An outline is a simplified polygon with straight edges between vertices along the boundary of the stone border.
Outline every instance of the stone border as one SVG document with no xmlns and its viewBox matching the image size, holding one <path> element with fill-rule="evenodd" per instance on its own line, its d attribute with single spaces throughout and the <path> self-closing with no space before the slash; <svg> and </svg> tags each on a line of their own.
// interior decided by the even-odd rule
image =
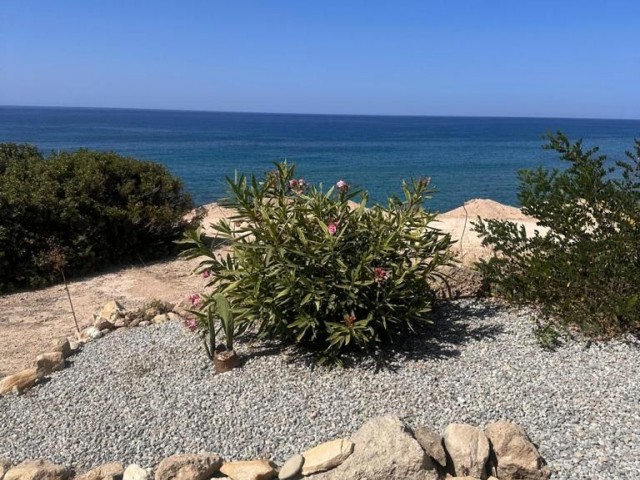
<svg viewBox="0 0 640 480">
<path fill-rule="evenodd" d="M 342 438 L 323 443 L 290 458 L 280 467 L 268 459 L 244 461 L 225 461 L 216 453 L 179 454 L 164 458 L 153 470 L 134 464 L 124 467 L 123 463 L 114 462 L 97 467 L 87 472 L 77 474 L 68 468 L 42 459 L 26 461 L 14 466 L 9 461 L 0 459 L 0 480 L 186 480 L 207 480 L 213 478 L 229 478 L 233 480 L 301 480 L 443 480 L 449 478 L 492 480 L 547 480 L 551 473 L 535 446 L 521 427 L 512 422 L 500 421 L 490 424 L 483 430 L 467 424 L 449 424 L 441 435 L 426 427 L 413 430 L 397 417 L 387 416 L 370 419 L 350 439 Z"/>
</svg>

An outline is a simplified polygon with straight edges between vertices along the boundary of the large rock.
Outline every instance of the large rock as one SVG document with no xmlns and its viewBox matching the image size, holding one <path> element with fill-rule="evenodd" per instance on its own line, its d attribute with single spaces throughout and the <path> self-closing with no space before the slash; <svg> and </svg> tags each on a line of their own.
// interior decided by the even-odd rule
<svg viewBox="0 0 640 480">
<path fill-rule="evenodd" d="M 296 478 L 301 471 L 304 462 L 304 458 L 301 454 L 296 454 L 285 461 L 285 462 L 280 469 L 278 476 L 279 480 L 290 480 Z"/>
<path fill-rule="evenodd" d="M 302 475 L 306 476 L 316 473 L 322 472 L 333 468 L 339 465 L 350 456 L 354 448 L 354 444 L 350 441 L 346 439 L 339 439 L 326 442 L 310 449 L 306 451 L 302 454 L 304 459 L 302 470 Z"/>
<path fill-rule="evenodd" d="M 36 367 L 33 367 L 8 376 L 0 381 L 0 395 L 9 394 L 15 390 L 20 393 L 34 386 L 37 381 L 41 376 Z"/>
<path fill-rule="evenodd" d="M 489 441 L 482 431 L 475 427 L 465 424 L 456 424 L 455 423 L 447 426 L 444 432 L 444 441 L 445 447 L 451 459 L 453 469 L 455 476 L 469 476 L 479 478 L 486 478 L 485 471 L 486 464 L 490 453 Z"/>
<path fill-rule="evenodd" d="M 274 464 L 267 460 L 254 460 L 252 461 L 239 461 L 224 463 L 220 469 L 220 472 L 228 477 L 232 480 L 269 480 L 273 478 L 278 474 Z"/>
<path fill-rule="evenodd" d="M 48 352 L 40 355 L 36 357 L 36 367 L 39 374 L 43 376 L 48 375 L 53 372 L 62 370 L 65 366 L 64 354 L 60 351 L 55 352 Z"/>
<path fill-rule="evenodd" d="M 365 423 L 351 439 L 355 445 L 353 454 L 346 459 L 340 466 L 319 476 L 314 476 L 312 480 L 371 480 L 375 479 L 394 480 L 437 480 L 437 474 L 430 459 L 400 419 L 392 416 L 373 418 Z"/>
<path fill-rule="evenodd" d="M 155 475 L 155 480 L 209 480 L 213 474 L 219 471 L 223 461 L 219 455 L 211 453 L 203 453 L 201 454 L 180 454 L 171 456 L 164 459 L 157 468 Z"/>
<path fill-rule="evenodd" d="M 490 441 L 496 458 L 495 475 L 502 480 L 520 479 L 525 480 L 534 480 L 549 479 L 550 471 L 535 446 L 531 441 L 522 427 L 514 423 L 505 421 L 498 421 L 486 427 L 485 434 Z"/>
<path fill-rule="evenodd" d="M 60 337 L 53 340 L 51 346 L 51 351 L 58 352 L 62 353 L 63 358 L 66 358 L 70 356 L 72 352 L 70 342 L 67 337 Z"/>
<path fill-rule="evenodd" d="M 132 464 L 127 467 L 124 472 L 122 480 L 148 480 L 149 476 L 146 470 L 145 470 L 138 465 Z"/>
<path fill-rule="evenodd" d="M 0 458 L 0 480 L 4 477 L 5 473 L 12 467 L 12 462 L 7 459 L 4 458 Z"/>
<path fill-rule="evenodd" d="M 74 478 L 74 480 L 121 480 L 124 473 L 124 468 L 121 463 L 113 462 L 100 466 Z"/>
<path fill-rule="evenodd" d="M 113 322 L 117 319 L 124 316 L 126 312 L 125 308 L 121 304 L 115 300 L 111 300 L 103 307 L 99 315 L 101 317 L 109 322 Z"/>
<path fill-rule="evenodd" d="M 69 479 L 71 475 L 68 468 L 54 464 L 45 460 L 39 460 L 25 461 L 10 469 L 5 475 L 3 480 L 65 480 Z"/>
<path fill-rule="evenodd" d="M 429 457 L 438 463 L 441 467 L 446 467 L 446 453 L 442 443 L 443 441 L 441 436 L 437 433 L 426 427 L 420 427 L 414 431 L 414 435 L 419 444 L 425 451 Z"/>
</svg>

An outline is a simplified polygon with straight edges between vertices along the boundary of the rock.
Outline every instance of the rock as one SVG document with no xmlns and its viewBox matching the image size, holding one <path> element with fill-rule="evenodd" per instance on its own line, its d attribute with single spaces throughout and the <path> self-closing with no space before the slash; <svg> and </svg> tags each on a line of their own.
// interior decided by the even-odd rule
<svg viewBox="0 0 640 480">
<path fill-rule="evenodd" d="M 100 466 L 74 478 L 74 480 L 121 480 L 124 473 L 124 468 L 121 463 L 113 462 Z"/>
<path fill-rule="evenodd" d="M 89 339 L 93 340 L 101 338 L 103 334 L 99 329 L 94 326 L 91 326 L 86 328 L 82 331 L 81 335 L 83 339 Z"/>
<path fill-rule="evenodd" d="M 50 352 L 39 355 L 36 359 L 36 367 L 38 372 L 41 376 L 48 375 L 53 372 L 62 370 L 65 366 L 65 362 L 64 357 L 61 351 L 54 352 Z"/>
<path fill-rule="evenodd" d="M 137 318 L 133 318 L 129 323 L 129 326 L 132 327 L 137 327 L 141 321 L 142 320 L 138 317 L 135 317 Z"/>
<path fill-rule="evenodd" d="M 139 465 L 133 464 L 127 467 L 124 472 L 122 480 L 148 480 L 149 476 L 146 470 L 142 469 Z"/>
<path fill-rule="evenodd" d="M 102 335 L 103 336 L 104 336 L 110 333 L 111 331 L 111 329 L 110 328 L 106 328 L 101 330 L 100 331 Z"/>
<path fill-rule="evenodd" d="M 70 346 L 71 352 L 75 352 L 78 351 L 81 345 L 81 343 L 79 342 L 70 342 Z"/>
<path fill-rule="evenodd" d="M 220 472 L 233 480 L 269 480 L 273 478 L 278 474 L 274 464 L 267 460 L 255 460 L 253 461 L 241 461 L 229 462 L 222 465 Z"/>
<path fill-rule="evenodd" d="M 420 427 L 414 431 L 414 436 L 420 445 L 425 451 L 429 457 L 438 463 L 441 467 L 446 467 L 446 453 L 442 443 L 442 436 L 426 427 Z"/>
<path fill-rule="evenodd" d="M 202 454 L 180 454 L 171 456 L 164 459 L 159 465 L 155 474 L 155 480 L 209 480 L 213 474 L 219 471 L 223 461 L 219 455 L 211 453 L 204 453 Z"/>
<path fill-rule="evenodd" d="M 127 326 L 127 324 L 124 318 L 118 318 L 113 324 L 114 328 L 122 328 Z"/>
<path fill-rule="evenodd" d="M 181 317 L 186 318 L 187 318 L 193 315 L 187 309 L 182 306 L 178 304 L 172 309 L 173 313 L 175 313 Z"/>
<path fill-rule="evenodd" d="M 180 322 L 184 321 L 183 320 L 183 317 L 182 317 L 176 313 L 172 312 L 169 312 L 165 315 L 167 316 L 169 321 Z"/>
<path fill-rule="evenodd" d="M 318 477 L 318 480 L 370 480 L 374 479 L 395 480 L 434 480 L 438 478 L 437 473 L 433 468 L 433 464 L 422 448 L 399 418 L 391 416 L 372 418 L 364 424 L 350 439 L 355 445 L 353 453 L 338 467 Z M 306 466 L 306 461 L 303 470 Z"/>
<path fill-rule="evenodd" d="M 112 322 L 102 317 L 95 317 L 94 319 L 93 326 L 99 330 L 101 331 L 106 330 L 110 330 L 114 328 L 114 326 Z"/>
<path fill-rule="evenodd" d="M 61 352 L 64 359 L 71 355 L 72 351 L 71 345 L 67 337 L 60 337 L 52 341 L 51 351 L 56 352 Z"/>
<path fill-rule="evenodd" d="M 125 308 L 119 303 L 115 300 L 111 300 L 103 307 L 101 311 L 99 316 L 108 321 L 112 322 L 119 318 L 124 316 L 126 312 Z"/>
<path fill-rule="evenodd" d="M 497 463 L 494 474 L 502 480 L 509 480 L 513 479 L 530 480 L 549 479 L 550 471 L 536 448 L 527 435 L 523 428 L 513 422 L 499 421 L 486 426 L 485 435 L 491 442 Z"/>
<path fill-rule="evenodd" d="M 279 480 L 289 480 L 295 478 L 301 471 L 304 461 L 304 456 L 298 454 L 291 457 L 287 460 L 285 462 L 280 469 L 278 476 Z"/>
<path fill-rule="evenodd" d="M 480 478 L 484 478 L 485 467 L 488 459 L 490 451 L 489 442 L 484 433 L 477 428 L 466 424 L 456 424 L 454 423 L 447 426 L 444 432 L 444 446 L 452 461 L 452 465 L 455 476 L 470 476 Z"/>
<path fill-rule="evenodd" d="M 165 314 L 157 314 L 159 315 L 155 315 L 152 319 L 152 322 L 156 324 L 164 323 L 164 322 L 168 321 L 169 317 Z"/>
<path fill-rule="evenodd" d="M 37 381 L 41 376 L 36 367 L 33 367 L 8 376 L 0 381 L 0 395 L 4 395 L 13 392 L 14 390 L 20 393 L 34 386 Z"/>
<path fill-rule="evenodd" d="M 65 467 L 54 464 L 45 460 L 39 460 L 25 461 L 10 469 L 4 476 L 4 480 L 68 480 L 71 476 L 69 470 Z"/>
<path fill-rule="evenodd" d="M 339 465 L 350 456 L 354 448 L 354 444 L 347 439 L 339 439 L 326 442 L 308 450 L 303 453 L 304 462 L 301 475 L 305 476 L 325 471 L 333 468 Z"/>
<path fill-rule="evenodd" d="M 144 321 L 140 321 L 138 325 L 141 327 L 145 327 L 151 324 L 150 323 L 150 322 L 145 320 Z"/>
<path fill-rule="evenodd" d="M 0 480 L 2 480 L 5 474 L 12 466 L 12 462 L 7 459 L 3 458 L 0 458 Z"/>
</svg>

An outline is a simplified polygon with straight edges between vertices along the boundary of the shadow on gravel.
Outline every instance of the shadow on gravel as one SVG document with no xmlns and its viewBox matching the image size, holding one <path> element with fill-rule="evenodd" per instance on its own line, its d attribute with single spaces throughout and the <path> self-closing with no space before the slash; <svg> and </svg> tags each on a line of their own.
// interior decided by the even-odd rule
<svg viewBox="0 0 640 480">
<path fill-rule="evenodd" d="M 505 312 L 506 308 L 500 304 L 474 300 L 470 301 L 441 301 L 434 308 L 431 324 L 423 326 L 401 343 L 397 344 L 391 348 L 378 350 L 373 356 L 365 352 L 349 354 L 344 360 L 344 368 L 361 368 L 378 370 L 396 371 L 402 368 L 402 361 L 455 358 L 460 355 L 462 346 L 471 341 L 477 341 L 487 338 L 492 339 L 503 333 L 504 328 L 487 319 Z M 259 357 L 284 355 L 288 364 L 296 364 L 311 368 L 315 368 L 314 354 L 298 347 L 283 345 L 277 342 L 260 341 L 254 336 L 245 334 L 242 339 L 251 345 L 250 352 L 242 354 L 242 364 Z"/>
</svg>

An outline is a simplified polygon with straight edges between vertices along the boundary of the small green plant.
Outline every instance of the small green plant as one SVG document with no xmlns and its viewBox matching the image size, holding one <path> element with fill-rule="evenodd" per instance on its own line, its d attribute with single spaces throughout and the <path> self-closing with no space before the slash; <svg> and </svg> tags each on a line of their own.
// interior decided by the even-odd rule
<svg viewBox="0 0 640 480">
<path fill-rule="evenodd" d="M 640 141 L 635 141 L 635 152 L 627 152 L 628 161 L 608 162 L 605 156 L 597 155 L 598 148 L 584 150 L 581 141 L 572 144 L 562 133 L 549 137 L 548 149 L 556 150 L 569 166 L 563 170 L 525 170 L 520 173 L 519 197 L 525 214 L 535 217 L 546 232 L 528 236 L 524 228 L 512 222 L 496 220 L 481 221 L 474 227 L 483 239 L 483 244 L 491 246 L 494 252 L 493 258 L 478 264 L 487 282 L 494 292 L 514 301 L 533 304 L 539 307 L 543 324 L 538 330 L 542 339 L 555 342 L 556 328 L 577 327 L 585 334 L 605 337 L 638 330 L 640 326 L 640 168 Z"/>
<path fill-rule="evenodd" d="M 235 320 L 234 314 L 226 297 L 220 293 L 216 293 L 211 295 L 205 295 L 195 294 L 188 296 L 194 309 L 189 311 L 195 315 L 196 319 L 185 319 L 185 325 L 192 331 L 199 331 L 202 337 L 207 356 L 213 361 L 217 351 L 220 350 L 216 342 L 217 335 L 221 330 L 224 334 L 225 340 L 224 346 L 226 351 L 232 351 L 234 348 L 234 340 L 237 333 L 237 326 Z M 219 322 L 219 327 L 215 324 Z"/>
<path fill-rule="evenodd" d="M 239 324 L 254 326 L 260 336 L 299 344 L 319 353 L 320 359 L 339 362 L 345 351 L 356 349 L 373 352 L 380 347 L 412 332 L 417 325 L 428 322 L 434 295 L 427 282 L 441 275 L 439 268 L 451 262 L 450 237 L 430 225 L 436 216 L 425 210 L 423 204 L 432 191 L 426 178 L 403 183 L 404 199 L 391 197 L 386 208 L 376 204 L 368 208 L 366 192 L 352 191 L 342 179 L 326 192 L 295 177 L 295 166 L 282 162 L 263 179 L 241 176 L 228 180 L 232 197 L 222 204 L 237 211 L 236 215 L 213 226 L 219 236 L 231 249 L 231 253 L 222 256 L 205 244 L 200 231 L 191 232 L 184 241 L 191 247 L 183 253 L 190 258 L 203 258 L 198 270 L 210 276 L 210 287 L 227 298 Z"/>
<path fill-rule="evenodd" d="M 48 265 L 55 270 L 58 271 L 62 279 L 68 299 L 78 338 L 80 338 L 81 334 L 75 311 L 68 285 L 64 270 L 67 263 L 66 256 L 63 249 L 58 245 L 52 243 L 50 248 L 47 252 L 46 256 Z"/>
</svg>

